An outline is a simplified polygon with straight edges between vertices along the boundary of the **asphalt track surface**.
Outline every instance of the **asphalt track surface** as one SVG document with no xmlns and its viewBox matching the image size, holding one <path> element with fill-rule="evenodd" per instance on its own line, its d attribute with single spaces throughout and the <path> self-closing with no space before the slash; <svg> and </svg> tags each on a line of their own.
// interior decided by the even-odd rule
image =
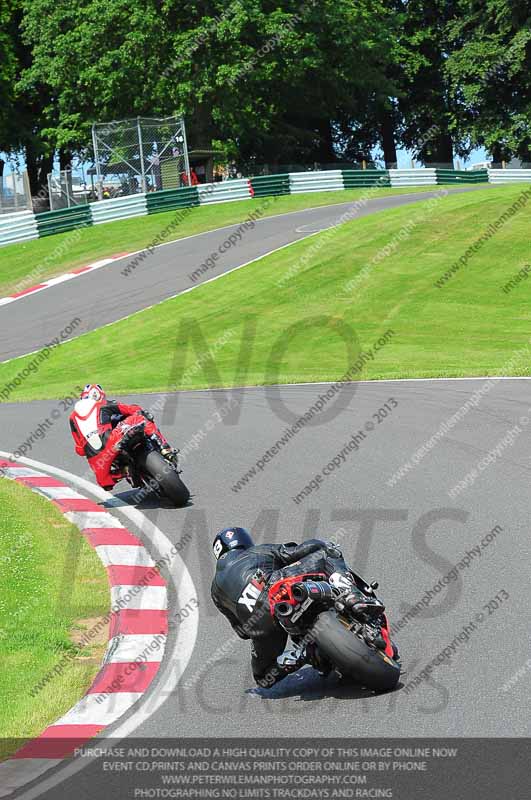
<svg viewBox="0 0 531 800">
<path fill-rule="evenodd" d="M 115 321 L 166 299 L 249 262 L 288 244 L 307 237 L 311 233 L 336 225 L 340 217 L 356 204 L 352 202 L 297 212 L 258 220 L 254 228 L 245 232 L 236 244 L 220 255 L 215 265 L 194 282 L 189 277 L 239 229 L 240 223 L 171 243 L 158 248 L 126 276 L 121 273 L 134 260 L 134 256 L 114 261 L 111 265 L 26 297 L 0 309 L 0 362 L 41 349 L 59 335 L 75 319 L 82 320 L 75 328 L 75 336 Z M 431 192 L 389 196 L 371 199 L 356 213 L 356 218 L 438 196 L 435 190 Z M 472 186 L 449 190 L 453 192 L 471 191 L 481 187 Z M 259 200 L 248 211 L 261 209 Z M 263 211 L 271 214 L 275 207 Z M 243 213 L 242 222 L 247 218 Z"/>
<path fill-rule="evenodd" d="M 184 476 L 193 493 L 192 504 L 184 510 L 161 508 L 159 502 L 147 499 L 139 507 L 173 542 L 191 538 L 182 555 L 193 578 L 199 602 L 199 631 L 194 653 L 177 691 L 134 733 L 140 736 L 284 736 L 301 734 L 323 736 L 529 736 L 528 675 L 523 675 L 508 692 L 501 689 L 531 655 L 526 629 L 531 607 L 529 596 L 529 425 L 468 490 L 451 500 L 450 489 L 529 412 L 531 397 L 529 380 L 501 380 L 396 487 L 388 487 L 387 480 L 481 384 L 476 380 L 365 383 L 345 390 L 329 423 L 302 430 L 248 487 L 235 494 L 230 488 L 286 428 L 275 412 L 270 389 L 235 390 L 241 412 L 232 425 L 218 424 L 186 460 Z M 209 588 L 214 566 L 209 546 L 216 529 L 238 523 L 254 530 L 258 541 L 300 540 L 311 535 L 333 536 L 342 528 L 341 544 L 347 559 L 367 578 L 377 578 L 392 621 L 396 621 L 497 525 L 503 529 L 453 584 L 436 595 L 427 610 L 395 635 L 402 651 L 407 683 L 481 612 L 487 616 L 466 642 L 460 644 L 450 662 L 437 667 L 429 680 L 407 695 L 403 689 L 382 697 L 320 677 L 308 668 L 269 691 L 254 689 L 249 669 L 249 643 L 238 641 L 205 671 L 204 663 L 230 639 L 230 627 L 210 602 Z M 218 392 L 195 392 L 167 396 L 163 428 L 177 445 L 203 426 L 217 408 Z M 308 498 L 297 506 L 292 498 L 392 396 L 399 406 L 369 434 L 358 450 Z M 41 401 L 23 405 L 0 405 L 3 448 L 14 450 L 50 411 L 53 403 Z M 65 417 L 32 450 L 31 457 L 83 476 L 84 462 L 73 453 Z M 312 405 L 323 386 L 282 387 L 280 396 L 296 414 Z M 511 596 L 490 616 L 483 606 L 503 589 Z M 159 395 L 129 398 L 149 408 Z M 132 492 L 114 490 L 119 502 L 133 502 Z"/>
<path fill-rule="evenodd" d="M 133 732 L 138 737 L 383 736 L 529 736 L 529 668 L 525 665 L 531 654 L 527 625 L 531 608 L 529 589 L 530 539 L 528 505 L 530 475 L 531 383 L 523 378 L 493 382 L 482 398 L 395 487 L 386 482 L 483 384 L 483 380 L 372 382 L 345 387 L 328 421 L 303 429 L 248 485 L 236 493 L 230 488 L 283 433 L 287 422 L 279 416 L 279 399 L 297 416 L 305 412 L 327 388 L 316 385 L 136 396 L 127 398 L 148 408 L 164 399 L 164 412 L 156 414 L 167 437 L 181 447 L 213 418 L 218 407 L 232 395 L 236 412 L 212 428 L 186 459 L 184 477 L 193 494 L 189 508 L 174 510 L 149 497 L 136 506 L 174 542 L 189 541 L 181 553 L 192 576 L 199 601 L 199 631 L 192 657 L 176 690 Z M 249 526 L 258 542 L 298 540 L 312 536 L 338 538 L 347 560 L 365 577 L 377 579 L 392 622 L 396 622 L 498 525 L 496 537 L 419 614 L 396 634 L 404 665 L 403 685 L 409 682 L 452 641 L 455 645 L 454 655 L 409 694 L 402 687 L 388 695 L 374 696 L 361 688 L 344 685 L 333 676 L 324 680 L 308 667 L 268 691 L 255 688 L 250 674 L 248 642 L 232 641 L 231 628 L 211 604 L 209 587 L 214 568 L 210 547 L 215 530 L 230 524 Z M 0 404 L 1 449 L 15 451 L 58 404 L 39 400 L 28 404 Z M 74 454 L 65 412 L 26 455 L 86 478 L 86 464 Z M 371 420 L 376 424 L 362 443 L 308 498 L 296 505 L 292 499 L 344 446 L 350 437 Z M 26 304 L 47 319 L 55 288 L 1 310 L 26 314 Z M 447 493 L 496 446 L 500 452 L 469 487 L 452 499 Z M 94 797 L 94 791 L 74 776 L 52 790 L 49 797 Z M 142 703 L 144 712 L 180 654 L 173 652 L 175 632 L 170 634 L 164 668 Z M 119 517 L 121 504 L 135 504 L 134 494 L 119 486 L 110 502 Z M 116 277 L 112 270 L 88 276 L 93 293 Z M 212 249 L 212 241 L 192 240 L 196 261 Z M 398 405 L 379 424 L 372 416 L 392 398 Z M 485 606 L 503 590 L 510 595 L 491 614 Z M 338 216 L 339 209 L 319 209 L 319 225 Z M 455 642 L 465 626 L 477 621 L 468 641 Z M 172 269 L 172 245 L 156 253 Z M 498 447 L 517 424 L 521 430 L 511 443 Z M 56 326 L 74 311 L 61 309 Z M 105 731 L 110 738 L 123 721 Z M 77 282 L 56 288 L 68 292 Z"/>
</svg>

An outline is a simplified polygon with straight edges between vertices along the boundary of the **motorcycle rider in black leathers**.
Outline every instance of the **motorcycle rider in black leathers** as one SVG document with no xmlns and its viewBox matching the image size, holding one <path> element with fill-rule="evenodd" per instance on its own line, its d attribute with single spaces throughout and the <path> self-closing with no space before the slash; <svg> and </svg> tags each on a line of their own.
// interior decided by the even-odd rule
<svg viewBox="0 0 531 800">
<path fill-rule="evenodd" d="M 288 636 L 286 632 L 271 614 L 269 607 L 268 588 L 281 577 L 285 576 L 287 566 L 294 575 L 305 573 L 324 573 L 337 588 L 348 589 L 348 600 L 353 603 L 374 596 L 373 588 L 349 569 L 337 545 L 317 539 L 311 539 L 299 545 L 292 542 L 279 545 L 269 544 L 255 545 L 249 533 L 241 527 L 225 528 L 215 536 L 212 549 L 217 560 L 216 572 L 212 583 L 211 594 L 214 604 L 225 615 L 240 639 L 251 639 L 252 669 L 255 680 L 261 687 L 269 687 L 308 662 L 308 654 L 304 646 L 284 653 Z"/>
</svg>

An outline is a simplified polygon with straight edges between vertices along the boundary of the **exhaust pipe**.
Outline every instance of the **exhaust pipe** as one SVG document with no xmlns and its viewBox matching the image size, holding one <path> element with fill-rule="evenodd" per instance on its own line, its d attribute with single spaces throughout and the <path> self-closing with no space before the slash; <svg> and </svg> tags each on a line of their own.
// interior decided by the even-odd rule
<svg viewBox="0 0 531 800">
<path fill-rule="evenodd" d="M 298 602 L 302 602 L 308 598 L 318 601 L 328 600 L 333 601 L 335 597 L 334 591 L 331 585 L 324 581 L 306 581 L 292 585 L 292 592 L 294 599 Z"/>
<path fill-rule="evenodd" d="M 294 609 L 289 603 L 285 602 L 280 602 L 275 605 L 274 612 L 276 616 L 282 619 L 286 619 L 286 618 L 290 617 Z"/>
</svg>

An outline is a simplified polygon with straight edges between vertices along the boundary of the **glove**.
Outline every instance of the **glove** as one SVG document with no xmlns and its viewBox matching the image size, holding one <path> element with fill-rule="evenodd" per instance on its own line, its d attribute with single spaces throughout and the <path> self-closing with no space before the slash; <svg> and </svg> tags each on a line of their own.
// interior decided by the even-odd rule
<svg viewBox="0 0 531 800">
<path fill-rule="evenodd" d="M 299 545 L 293 542 L 289 542 L 280 546 L 277 552 L 280 559 L 284 566 L 294 563 L 319 550 L 326 549 L 327 545 L 319 539 L 311 539 Z"/>
<path fill-rule="evenodd" d="M 342 558 L 342 551 L 336 543 L 332 541 L 326 541 L 326 551 L 327 555 L 331 558 Z"/>
<path fill-rule="evenodd" d="M 154 420 L 154 416 L 148 411 L 142 410 L 141 413 L 148 421 L 153 422 Z"/>
<path fill-rule="evenodd" d="M 299 546 L 294 542 L 290 542 L 285 544 L 281 544 L 278 549 L 278 554 L 280 559 L 284 565 L 291 563 L 293 551 Z"/>
</svg>

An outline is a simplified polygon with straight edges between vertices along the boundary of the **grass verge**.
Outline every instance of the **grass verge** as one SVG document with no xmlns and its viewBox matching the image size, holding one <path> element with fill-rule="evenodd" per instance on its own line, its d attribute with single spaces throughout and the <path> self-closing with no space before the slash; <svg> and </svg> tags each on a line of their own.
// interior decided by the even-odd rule
<svg viewBox="0 0 531 800">
<path fill-rule="evenodd" d="M 30 373 L 10 397 L 10 401 L 58 397 L 67 393 L 72 382 L 98 381 L 114 394 L 223 386 L 337 380 L 351 365 L 340 330 L 346 324 L 357 336 L 362 348 L 369 349 L 386 330 L 395 331 L 391 341 L 365 364 L 361 379 L 530 374 L 529 353 L 522 363 L 513 361 L 515 352 L 528 344 L 531 330 L 530 281 L 522 280 L 507 294 L 502 288 L 530 261 L 529 237 L 531 201 L 506 221 L 440 289 L 435 283 L 521 196 L 525 186 L 480 190 L 368 216 L 303 241 L 185 294 L 59 346 L 36 373 Z M 18 375 L 32 357 L 23 357 L 0 366 L 0 387 Z"/>
<path fill-rule="evenodd" d="M 0 269 L 0 297 L 22 290 L 49 278 L 61 274 L 99 259 L 123 252 L 135 252 L 148 246 L 175 219 L 177 212 L 173 211 L 100 225 L 1 248 Z M 369 192 L 371 197 L 436 190 L 433 186 L 400 189 L 386 188 L 313 193 L 232 202 L 189 209 L 189 214 L 179 226 L 162 238 L 160 242 L 171 241 L 243 221 L 267 201 L 263 218 L 278 214 L 310 208 L 343 203 L 363 197 Z"/>
<path fill-rule="evenodd" d="M 80 648 L 75 643 L 83 633 L 109 612 L 109 593 L 105 571 L 99 559 L 75 526 L 71 525 L 49 500 L 8 479 L 0 479 L 0 503 L 2 510 L 0 529 L 0 646 L 2 653 L 2 668 L 0 672 L 0 728 L 2 735 L 0 758 L 6 757 L 20 746 L 21 741 L 39 734 L 69 709 L 82 697 L 98 670 L 106 643 L 106 629 L 101 641 Z M 54 676 L 39 690 L 35 688 L 66 655 L 68 660 L 63 672 Z"/>
</svg>

